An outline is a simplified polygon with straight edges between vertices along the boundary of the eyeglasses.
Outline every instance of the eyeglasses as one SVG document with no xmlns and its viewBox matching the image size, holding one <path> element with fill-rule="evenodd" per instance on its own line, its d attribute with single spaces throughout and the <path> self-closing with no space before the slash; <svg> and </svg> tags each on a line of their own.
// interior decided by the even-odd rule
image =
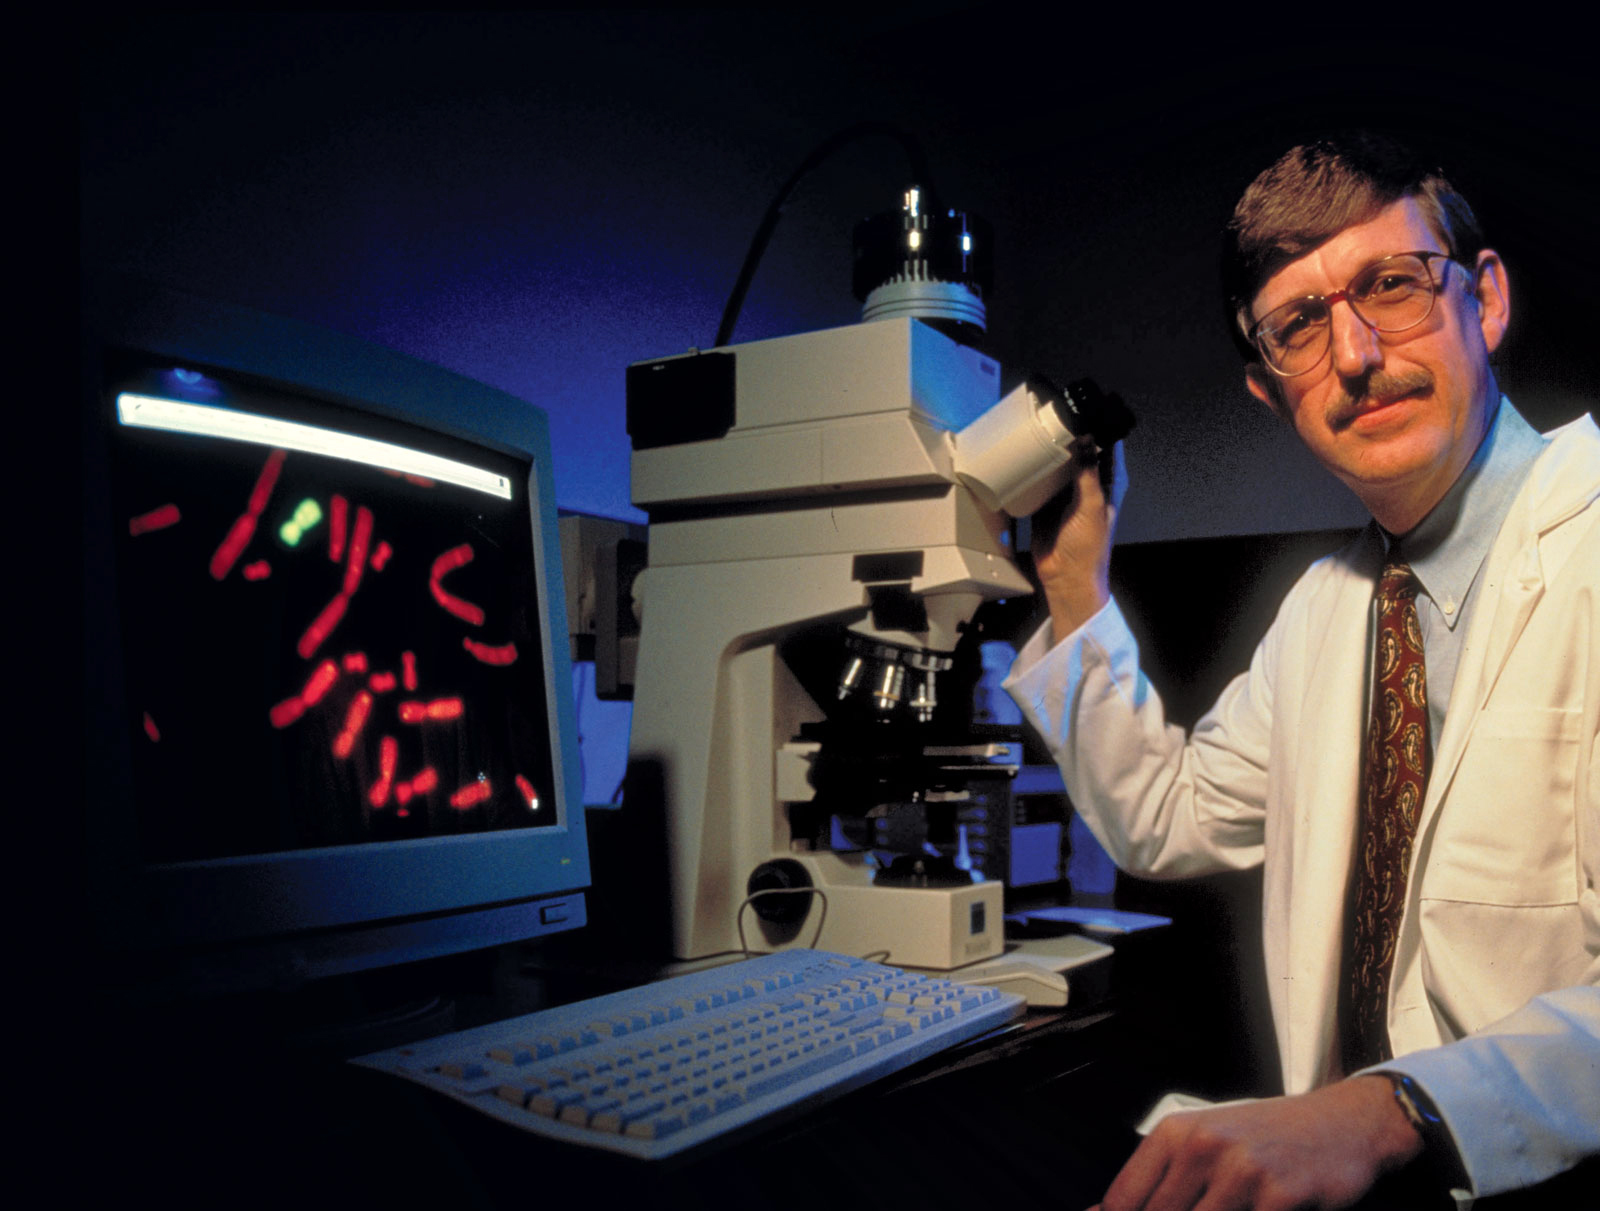
<svg viewBox="0 0 1600 1211">
<path fill-rule="evenodd" d="M 1329 351 L 1331 338 L 1331 307 L 1344 300 L 1359 319 L 1378 333 L 1397 333 L 1419 325 L 1428 317 L 1442 281 L 1435 283 L 1429 262 L 1441 257 L 1448 266 L 1452 261 L 1446 252 L 1420 251 L 1389 256 L 1366 267 L 1343 290 L 1324 296 L 1307 296 L 1278 306 L 1257 321 L 1245 335 L 1258 350 L 1268 368 L 1281 377 L 1295 377 L 1314 369 Z"/>
</svg>

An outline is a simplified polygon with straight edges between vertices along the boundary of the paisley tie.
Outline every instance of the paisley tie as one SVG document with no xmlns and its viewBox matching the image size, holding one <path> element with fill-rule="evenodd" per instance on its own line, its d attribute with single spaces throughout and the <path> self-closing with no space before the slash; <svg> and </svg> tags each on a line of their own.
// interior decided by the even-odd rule
<svg viewBox="0 0 1600 1211">
<path fill-rule="evenodd" d="M 1386 1023 L 1386 1006 L 1416 827 L 1425 792 L 1430 764 L 1427 697 L 1422 638 L 1414 600 L 1420 587 L 1410 567 L 1392 554 L 1376 588 L 1377 620 L 1371 708 L 1363 760 L 1360 821 L 1351 889 L 1340 1010 L 1344 1071 L 1348 1073 L 1392 1057 Z"/>
</svg>

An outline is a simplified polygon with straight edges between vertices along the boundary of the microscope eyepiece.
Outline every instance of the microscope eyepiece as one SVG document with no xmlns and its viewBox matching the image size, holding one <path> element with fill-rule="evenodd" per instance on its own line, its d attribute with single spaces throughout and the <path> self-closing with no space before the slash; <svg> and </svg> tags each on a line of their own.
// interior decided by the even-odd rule
<svg viewBox="0 0 1600 1211">
<path fill-rule="evenodd" d="M 1064 393 L 1041 377 L 1033 376 L 953 436 L 955 472 L 985 506 L 1018 517 L 1030 516 L 1065 488 L 1070 479 L 1077 453 L 1083 441 L 1090 440 L 1104 454 L 1134 426 L 1133 414 L 1116 395 L 1104 394 L 1090 379 L 1075 380 Z"/>
<path fill-rule="evenodd" d="M 1106 451 L 1135 427 L 1135 416 L 1118 395 L 1104 393 L 1093 380 L 1086 378 L 1071 381 L 1064 391 L 1057 391 L 1045 379 L 1035 378 L 1036 385 L 1050 400 L 1063 425 L 1075 435 L 1091 437 L 1102 451 Z"/>
</svg>

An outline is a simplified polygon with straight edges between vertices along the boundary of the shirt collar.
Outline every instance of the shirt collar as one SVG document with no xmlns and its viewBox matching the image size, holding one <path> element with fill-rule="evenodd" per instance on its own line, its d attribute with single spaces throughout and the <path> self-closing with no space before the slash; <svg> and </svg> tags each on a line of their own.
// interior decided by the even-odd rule
<svg viewBox="0 0 1600 1211">
<path fill-rule="evenodd" d="M 1451 630 L 1463 613 L 1462 605 L 1529 469 L 1546 444 L 1503 395 L 1490 429 L 1468 465 L 1443 498 L 1417 526 L 1398 539 L 1384 532 L 1386 549 L 1398 541 L 1424 592 L 1433 600 Z"/>
</svg>

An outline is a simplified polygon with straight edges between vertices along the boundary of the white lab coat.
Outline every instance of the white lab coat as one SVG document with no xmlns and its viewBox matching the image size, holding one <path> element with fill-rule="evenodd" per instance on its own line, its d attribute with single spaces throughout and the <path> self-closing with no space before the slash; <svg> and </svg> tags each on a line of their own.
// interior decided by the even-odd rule
<svg viewBox="0 0 1600 1211">
<path fill-rule="evenodd" d="M 1411 1073 L 1440 1105 L 1479 1196 L 1534 1183 L 1600 1150 L 1600 579 L 1600 431 L 1587 416 L 1550 435 L 1485 561 L 1416 836 L 1390 994 L 1388 1025 L 1396 1060 L 1383 1067 Z M 1159 699 L 1137 669 L 1137 647 L 1114 603 L 1052 649 L 1045 628 L 1021 652 L 1006 686 L 1058 758 L 1073 804 L 1120 867 L 1149 876 L 1175 877 L 1264 864 L 1265 958 L 1276 1036 L 1288 1093 L 1306 1091 L 1336 1075 L 1335 1013 L 1347 884 L 1355 844 L 1371 599 L 1382 547 L 1371 528 L 1346 549 L 1313 565 L 1290 592 L 1252 661 L 1188 738 L 1166 723 Z"/>
</svg>

